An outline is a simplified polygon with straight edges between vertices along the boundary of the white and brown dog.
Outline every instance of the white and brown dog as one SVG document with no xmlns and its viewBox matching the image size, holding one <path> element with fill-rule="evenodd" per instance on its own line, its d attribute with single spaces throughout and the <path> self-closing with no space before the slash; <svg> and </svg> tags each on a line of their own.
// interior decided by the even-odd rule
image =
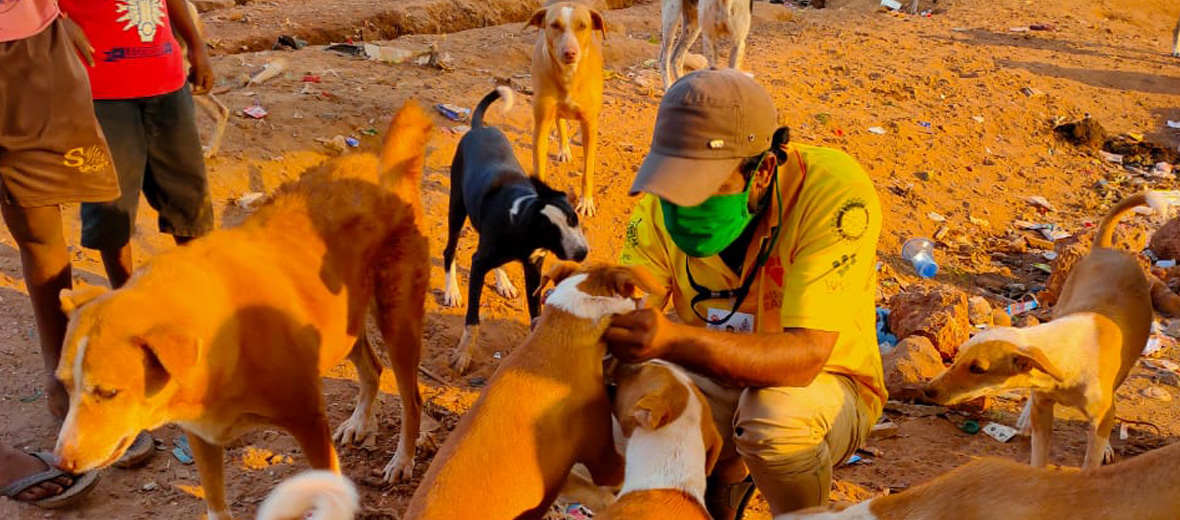
<svg viewBox="0 0 1180 520">
<path fill-rule="evenodd" d="M 526 25 L 541 29 L 541 34 L 535 45 L 531 65 L 534 94 L 533 99 L 534 127 L 533 141 L 534 153 L 534 176 L 544 182 L 548 160 L 549 137 L 556 122 L 561 148 L 557 159 L 562 162 L 573 161 L 565 120 L 579 121 L 584 154 L 582 191 L 576 209 L 583 216 L 592 216 L 595 212 L 593 195 L 598 137 L 599 114 L 602 106 L 603 82 L 603 43 L 607 29 L 603 14 L 585 5 L 574 2 L 554 2 L 534 12 Z"/>
<path fill-rule="evenodd" d="M 1114 394 L 1141 354 L 1150 333 L 1153 316 L 1151 285 L 1137 261 L 1128 253 L 1112 248 L 1112 234 L 1119 220 L 1137 206 L 1148 204 L 1160 215 L 1167 212 L 1167 202 L 1152 192 L 1134 195 L 1117 204 L 1100 223 L 1090 253 L 1076 264 L 1066 281 L 1052 321 L 1028 328 L 996 327 L 977 334 L 962 346 L 953 365 L 925 387 L 928 399 L 944 404 L 960 403 L 999 390 L 1027 388 L 1033 390 L 1025 412 L 1032 430 L 1031 465 L 1041 468 L 1047 464 L 1055 403 L 1079 409 L 1091 423 L 1083 468 L 1096 468 L 1113 457 L 1108 438 L 1115 418 Z"/>
<path fill-rule="evenodd" d="M 717 67 L 720 62 L 717 49 L 721 39 L 727 36 L 732 39 L 729 68 L 739 69 L 745 52 L 746 41 L 751 25 L 753 0 L 663 0 L 661 7 L 662 36 L 659 66 L 663 87 L 667 89 L 684 74 L 684 66 L 688 51 L 698 38 L 703 34 L 705 56 L 709 67 Z"/>
<path fill-rule="evenodd" d="M 615 373 L 618 384 L 615 400 L 615 413 L 626 441 L 626 467 L 624 484 L 617 501 L 596 517 L 602 520 L 642 519 L 693 520 L 706 520 L 710 518 L 704 502 L 707 477 L 717 462 L 723 441 L 713 421 L 709 406 L 703 394 L 679 367 L 662 361 L 653 361 L 641 365 L 620 367 Z"/>
<path fill-rule="evenodd" d="M 1180 486 L 1175 485 L 1180 479 L 1180 444 L 1173 444 L 1112 465 L 1089 471 L 1059 470 L 1036 468 L 1002 459 L 992 458 L 977 460 L 940 476 L 929 482 L 897 494 L 872 499 L 855 505 L 835 504 L 778 516 L 773 520 L 935 520 L 958 519 L 985 520 L 1036 520 L 1059 519 L 1082 520 L 1173 520 L 1180 517 Z"/>
</svg>

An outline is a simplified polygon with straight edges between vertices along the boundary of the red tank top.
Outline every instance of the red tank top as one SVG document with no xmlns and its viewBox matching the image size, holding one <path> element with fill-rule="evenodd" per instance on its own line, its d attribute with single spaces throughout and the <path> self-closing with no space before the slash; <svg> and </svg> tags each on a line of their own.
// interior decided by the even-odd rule
<svg viewBox="0 0 1180 520">
<path fill-rule="evenodd" d="M 93 99 L 124 99 L 154 96 L 179 90 L 185 82 L 185 75 L 182 49 L 172 32 L 165 0 L 59 0 L 60 8 L 83 29 L 95 50 L 95 66 L 88 68 Z"/>
</svg>

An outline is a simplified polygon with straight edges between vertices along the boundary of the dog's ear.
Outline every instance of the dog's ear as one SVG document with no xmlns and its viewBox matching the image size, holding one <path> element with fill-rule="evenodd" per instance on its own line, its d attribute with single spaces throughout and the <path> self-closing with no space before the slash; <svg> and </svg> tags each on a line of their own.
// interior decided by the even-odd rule
<svg viewBox="0 0 1180 520">
<path fill-rule="evenodd" d="M 607 26 L 604 18 L 602 14 L 596 10 L 591 9 L 590 12 L 593 30 L 601 31 L 600 32 L 605 43 L 606 38 Z"/>
<path fill-rule="evenodd" d="M 533 27 L 542 28 L 547 14 L 547 8 L 543 7 L 533 12 L 524 28 Z"/>
<path fill-rule="evenodd" d="M 702 418 L 702 428 L 705 441 L 706 455 L 706 475 L 711 474 L 719 459 L 723 446 L 723 440 L 718 430 L 711 417 L 710 413 L 706 410 Z"/>
<path fill-rule="evenodd" d="M 171 327 L 160 327 L 149 331 L 134 338 L 134 342 L 140 346 L 144 353 L 145 382 L 144 395 L 149 398 L 160 391 L 170 380 L 181 379 L 188 373 L 197 361 L 199 344 L 197 339 Z"/>
<path fill-rule="evenodd" d="M 568 195 L 564 192 L 555 189 L 551 187 L 543 181 L 535 177 L 530 176 L 529 179 L 530 183 L 537 192 L 540 199 L 548 199 L 554 196 L 563 196 L 568 198 Z"/>
<path fill-rule="evenodd" d="M 1035 368 L 1049 375 L 1059 382 L 1064 381 L 1065 377 L 1063 373 L 1051 362 L 1041 349 L 1030 346 L 1025 347 L 1021 347 L 1014 353 L 1013 364 L 1016 368 L 1022 372 L 1028 372 Z"/>
<path fill-rule="evenodd" d="M 621 266 L 608 273 L 608 282 L 612 291 L 616 294 L 628 298 L 636 298 L 640 296 L 639 290 L 648 294 L 663 295 L 668 289 L 651 274 L 649 270 L 641 266 Z"/>
<path fill-rule="evenodd" d="M 536 291 L 535 295 L 540 295 L 549 283 L 558 284 L 569 276 L 578 271 L 579 267 L 577 263 L 570 261 L 563 261 L 556 264 L 543 274 L 539 285 Z"/>
<path fill-rule="evenodd" d="M 73 289 L 64 289 L 60 291 L 59 296 L 61 307 L 64 313 L 68 314 L 84 305 L 108 292 L 109 288 L 93 285 L 81 284 Z"/>
<path fill-rule="evenodd" d="M 669 404 L 663 395 L 657 394 L 648 394 L 641 397 L 635 404 L 629 415 L 634 427 L 642 427 L 653 431 L 667 425 L 672 419 L 672 411 Z"/>
</svg>

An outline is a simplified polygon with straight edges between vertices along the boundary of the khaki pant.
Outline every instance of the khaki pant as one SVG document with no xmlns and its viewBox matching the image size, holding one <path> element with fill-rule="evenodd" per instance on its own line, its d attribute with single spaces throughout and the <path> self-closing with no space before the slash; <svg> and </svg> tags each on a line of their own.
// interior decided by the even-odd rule
<svg viewBox="0 0 1180 520">
<path fill-rule="evenodd" d="M 783 387 L 738 389 L 726 388 L 703 376 L 691 375 L 709 402 L 715 422 L 725 442 L 719 467 L 739 456 L 753 477 L 756 485 L 768 502 L 772 513 L 777 515 L 803 508 L 826 504 L 829 498 L 833 465 L 847 460 L 863 443 L 876 419 L 858 391 L 857 383 L 846 376 L 823 372 L 807 387 Z"/>
</svg>

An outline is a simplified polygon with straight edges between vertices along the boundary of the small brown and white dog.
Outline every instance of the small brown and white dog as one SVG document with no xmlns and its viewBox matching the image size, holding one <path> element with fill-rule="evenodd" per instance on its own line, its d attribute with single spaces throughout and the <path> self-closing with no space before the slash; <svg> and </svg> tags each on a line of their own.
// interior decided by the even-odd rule
<svg viewBox="0 0 1180 520">
<path fill-rule="evenodd" d="M 739 69 L 744 55 L 747 37 L 751 26 L 753 5 L 753 0 L 661 0 L 661 20 L 662 38 L 659 59 L 659 67 L 663 86 L 666 90 L 678 79 L 684 75 L 685 62 L 689 49 L 703 33 L 704 53 L 710 67 L 717 67 L 720 62 L 717 49 L 722 38 L 729 36 L 732 40 L 729 68 Z"/>
<path fill-rule="evenodd" d="M 980 332 L 962 346 L 953 365 L 926 386 L 927 398 L 943 404 L 956 404 L 999 390 L 1027 388 L 1033 390 L 1025 412 L 1032 430 L 1031 465 L 1041 468 L 1047 464 L 1055 403 L 1079 409 L 1091 423 L 1083 468 L 1096 468 L 1113 457 L 1108 438 L 1115 418 L 1114 394 L 1141 354 L 1148 338 L 1153 318 L 1151 286 L 1138 262 L 1128 253 L 1112 248 L 1112 235 L 1119 220 L 1137 206 L 1148 204 L 1159 214 L 1167 214 L 1167 202 L 1151 191 L 1134 195 L 1117 204 L 1102 221 L 1095 236 L 1091 252 L 1076 264 L 1066 281 L 1050 322 L 1027 328 L 997 327 Z"/>
<path fill-rule="evenodd" d="M 538 27 L 542 31 L 535 45 L 531 65 L 534 94 L 533 99 L 534 131 L 533 135 L 534 161 L 533 175 L 544 182 L 548 160 L 549 137 L 556 122 L 561 147 L 558 157 L 559 162 L 573 161 L 565 119 L 579 121 L 584 154 L 582 191 L 575 209 L 585 217 L 595 214 L 593 195 L 598 137 L 599 114 L 602 106 L 603 84 L 603 44 L 607 28 L 602 14 L 584 4 L 575 2 L 555 2 L 535 11 L 525 27 Z M 602 40 L 596 37 L 595 32 L 602 34 Z"/>
<path fill-rule="evenodd" d="M 255 520 L 352 520 L 360 507 L 357 490 L 350 480 L 343 476 L 329 471 L 308 471 L 284 481 L 274 489 L 260 507 Z"/>
<path fill-rule="evenodd" d="M 70 319 L 57 376 L 71 390 L 69 412 L 60 431 L 55 452 L 61 468 L 76 474 L 109 465 L 121 457 L 138 433 L 176 422 L 187 432 L 205 492 L 209 520 L 230 520 L 224 485 L 223 446 L 255 427 L 269 424 L 284 429 L 298 441 L 312 468 L 340 471 L 321 391 L 321 376 L 347 356 L 356 366 L 361 388 L 354 414 L 336 432 L 342 442 L 360 441 L 376 433 L 376 402 L 381 365 L 367 339 L 365 321 L 372 307 L 396 376 L 402 407 L 402 428 L 396 454 L 384 470 L 387 482 L 411 477 L 422 412 L 417 380 L 429 269 L 428 239 L 422 231 L 420 184 L 425 148 L 432 126 L 427 115 L 412 102 L 401 109 L 389 127 L 381 156 L 354 154 L 329 162 L 280 187 L 268 202 L 237 228 L 219 230 L 160 255 L 136 271 L 126 286 L 110 292 L 96 287 L 62 292 L 62 304 Z"/>
<path fill-rule="evenodd" d="M 835 504 L 778 516 L 773 520 L 936 520 L 959 519 L 982 520 L 1174 520 L 1180 516 L 1180 444 L 1173 444 L 1115 464 L 1088 471 L 1035 468 L 1004 459 L 990 458 L 977 460 L 940 476 L 929 482 L 897 494 L 875 498 L 855 505 Z"/>
<path fill-rule="evenodd" d="M 611 404 L 606 393 L 602 360 L 607 350 L 602 338 L 612 316 L 640 308 L 640 294 L 664 291 L 644 268 L 599 265 L 584 267 L 568 262 L 557 264 L 546 273 L 542 289 L 550 279 L 556 283 L 533 331 L 500 365 L 489 381 L 486 389 L 443 444 L 413 496 L 403 519 L 408 520 L 449 520 L 472 517 L 472 504 L 480 506 L 477 516 L 483 520 L 541 519 L 564 486 L 575 462 L 586 465 L 596 485 L 617 485 L 623 481 L 624 465 L 613 439 Z"/>
<path fill-rule="evenodd" d="M 706 520 L 710 518 L 704 502 L 707 475 L 711 472 L 719 457 L 723 441 L 713 421 L 709 406 L 703 394 L 679 367 L 662 361 L 652 361 L 641 365 L 621 366 L 615 373 L 618 385 L 615 401 L 615 412 L 626 440 L 626 476 L 618 500 L 595 517 L 601 520 L 645 519 L 692 520 Z"/>
</svg>

